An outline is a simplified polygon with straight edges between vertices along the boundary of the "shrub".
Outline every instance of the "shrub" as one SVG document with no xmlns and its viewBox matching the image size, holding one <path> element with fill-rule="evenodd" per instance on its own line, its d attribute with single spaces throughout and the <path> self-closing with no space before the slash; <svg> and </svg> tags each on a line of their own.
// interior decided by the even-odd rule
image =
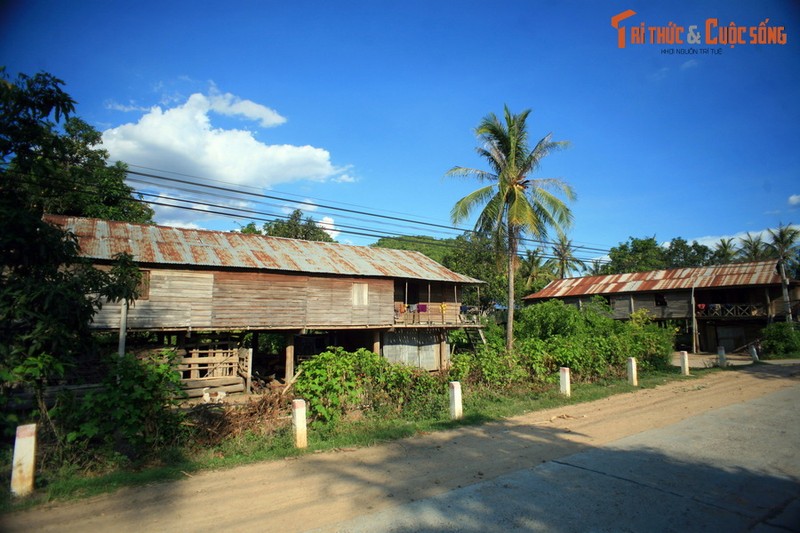
<svg viewBox="0 0 800 533">
<path fill-rule="evenodd" d="M 111 355 L 105 360 L 107 371 L 100 387 L 89 392 L 80 399 L 68 393 L 60 398 L 60 405 L 50 412 L 62 432 L 66 453 L 73 460 L 90 459 L 98 456 L 120 454 L 132 459 L 144 458 L 166 447 L 180 444 L 183 436 L 182 416 L 175 408 L 183 395 L 180 378 L 175 366 L 177 357 L 174 351 L 165 350 L 159 355 L 150 355 L 141 359 L 129 353 L 122 357 Z"/>
<path fill-rule="evenodd" d="M 762 341 L 761 343 L 764 357 L 767 358 L 778 356 L 800 355 L 800 331 L 798 331 L 793 323 L 785 322 L 776 322 L 769 325 L 762 330 Z"/>
<path fill-rule="evenodd" d="M 669 365 L 674 333 L 671 328 L 663 328 L 653 323 L 645 310 L 632 314 L 631 321 L 623 322 L 614 320 L 607 304 L 601 299 L 594 298 L 580 309 L 557 300 L 552 300 L 522 309 L 519 314 L 520 321 L 516 346 L 520 353 L 522 363 L 533 378 L 552 380 L 559 367 L 564 366 L 570 367 L 575 380 L 591 381 L 612 375 L 623 375 L 627 357 L 636 357 L 643 369 L 662 368 Z"/>
<path fill-rule="evenodd" d="M 447 400 L 447 387 L 445 377 L 436 375 L 423 370 L 389 362 L 383 357 L 365 349 L 350 352 L 338 347 L 331 347 L 326 351 L 301 364 L 302 373 L 295 382 L 295 393 L 308 402 L 310 415 L 321 423 L 331 423 L 354 411 L 386 413 L 403 417 L 430 417 L 438 409 L 443 408 Z"/>
</svg>

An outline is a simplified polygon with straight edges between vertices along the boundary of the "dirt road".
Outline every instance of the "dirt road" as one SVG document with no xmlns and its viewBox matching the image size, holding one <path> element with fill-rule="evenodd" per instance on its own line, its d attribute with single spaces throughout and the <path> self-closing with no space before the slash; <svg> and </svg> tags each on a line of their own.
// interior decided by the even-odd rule
<svg viewBox="0 0 800 533">
<path fill-rule="evenodd" d="M 123 490 L 88 500 L 50 506 L 0 517 L 1 531 L 113 531 L 117 532 L 225 530 L 230 531 L 304 531 L 437 494 L 536 465 L 645 431 L 662 427 L 717 408 L 753 399 L 800 384 L 800 365 L 761 365 L 731 372 L 723 372 L 583 404 L 537 412 L 496 423 L 419 436 L 371 448 L 313 454 L 297 459 L 259 464 L 222 471 L 197 474 L 182 481 Z"/>
</svg>

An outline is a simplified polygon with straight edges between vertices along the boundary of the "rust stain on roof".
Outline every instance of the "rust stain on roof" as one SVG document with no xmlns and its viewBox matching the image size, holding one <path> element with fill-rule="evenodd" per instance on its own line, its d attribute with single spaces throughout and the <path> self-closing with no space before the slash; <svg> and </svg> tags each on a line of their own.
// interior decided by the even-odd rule
<svg viewBox="0 0 800 533">
<path fill-rule="evenodd" d="M 698 288 L 719 288 L 724 287 L 774 285 L 782 283 L 776 269 L 776 259 L 767 261 L 711 266 L 705 267 L 672 269 L 644 272 L 562 279 L 551 282 L 541 290 L 524 298 L 530 300 L 624 293 L 682 290 L 689 290 L 693 287 Z"/>
<path fill-rule="evenodd" d="M 320 274 L 373 277 L 383 277 L 476 284 L 484 282 L 452 271 L 419 252 L 280 238 L 231 232 L 196 230 L 163 226 L 145 225 L 57 215 L 45 215 L 44 219 L 73 233 L 78 239 L 82 256 L 98 260 L 111 260 L 116 254 L 124 252 L 131 254 L 137 263 L 228 268 L 244 268 Z"/>
</svg>

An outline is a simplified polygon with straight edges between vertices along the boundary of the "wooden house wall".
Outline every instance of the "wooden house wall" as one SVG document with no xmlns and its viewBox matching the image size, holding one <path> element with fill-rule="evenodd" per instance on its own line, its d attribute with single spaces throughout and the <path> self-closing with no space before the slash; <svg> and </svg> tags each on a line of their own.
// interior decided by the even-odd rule
<svg viewBox="0 0 800 533">
<path fill-rule="evenodd" d="M 194 327 L 204 327 L 211 323 L 212 309 L 212 297 L 214 278 L 213 273 L 184 271 L 160 270 L 151 270 L 150 274 L 149 293 L 146 299 L 138 299 L 129 309 L 127 325 L 133 329 L 163 329 L 167 327 L 179 329 Z M 120 304 L 105 303 L 102 308 L 94 317 L 93 327 L 113 329 L 119 328 L 120 316 Z"/>
<path fill-rule="evenodd" d="M 657 294 L 666 305 L 658 305 L 656 301 L 656 293 L 644 293 L 632 295 L 633 307 L 633 311 L 638 311 L 642 309 L 647 309 L 651 316 L 657 319 L 666 319 L 691 317 L 691 294 L 688 292 L 666 292 Z"/>
<path fill-rule="evenodd" d="M 307 326 L 324 325 L 337 326 L 391 324 L 393 320 L 393 281 L 388 279 L 331 278 L 311 277 L 308 283 L 307 304 L 308 308 L 306 320 Z M 368 283 L 368 305 L 355 306 L 353 302 L 353 284 Z"/>
<path fill-rule="evenodd" d="M 300 275 L 286 275 L 267 273 L 239 272 L 214 272 L 213 319 L 209 326 L 217 328 L 232 328 L 270 326 L 268 327 L 301 326 L 305 323 L 306 313 L 308 277 Z"/>
<path fill-rule="evenodd" d="M 251 272 L 202 272 L 179 270 L 155 269 L 150 271 L 149 290 L 146 299 L 138 299 L 129 310 L 128 327 L 132 329 L 215 329 L 268 328 L 343 327 L 369 325 L 391 325 L 394 321 L 393 292 L 395 283 L 389 279 L 346 278 Z M 119 327 L 120 309 L 119 304 L 105 304 L 94 320 L 94 328 L 115 329 Z M 353 283 L 368 284 L 367 305 L 353 306 Z"/>
</svg>

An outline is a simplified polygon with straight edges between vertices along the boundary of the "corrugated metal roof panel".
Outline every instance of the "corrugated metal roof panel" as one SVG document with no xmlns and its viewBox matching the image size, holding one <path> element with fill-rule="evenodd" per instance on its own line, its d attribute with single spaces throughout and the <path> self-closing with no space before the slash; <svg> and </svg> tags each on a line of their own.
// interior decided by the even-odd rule
<svg viewBox="0 0 800 533">
<path fill-rule="evenodd" d="M 688 290 L 693 287 L 704 288 L 746 286 L 777 285 L 781 283 L 780 278 L 776 270 L 776 260 L 723 265 L 694 268 L 685 268 L 601 276 L 593 276 L 552 281 L 540 291 L 524 298 L 528 300 L 596 295 L 605 295 L 619 293 Z"/>
<path fill-rule="evenodd" d="M 132 255 L 137 262 L 154 264 L 191 265 L 226 268 L 249 268 L 320 274 L 413 279 L 475 284 L 484 282 L 452 271 L 419 252 L 279 238 L 230 232 L 200 230 L 137 224 L 53 215 L 46 215 L 45 220 L 60 226 L 77 236 L 83 256 L 100 260 L 109 260 L 119 253 L 126 252 Z"/>
</svg>

